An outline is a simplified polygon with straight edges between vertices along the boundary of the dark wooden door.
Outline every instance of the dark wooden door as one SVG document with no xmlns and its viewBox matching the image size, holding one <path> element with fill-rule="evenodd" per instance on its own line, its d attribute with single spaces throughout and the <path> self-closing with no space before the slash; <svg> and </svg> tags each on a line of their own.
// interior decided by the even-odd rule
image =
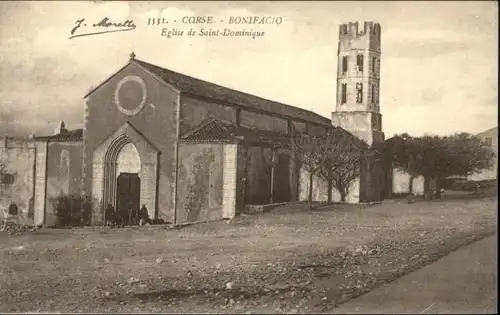
<svg viewBox="0 0 500 315">
<path fill-rule="evenodd" d="M 132 209 L 137 212 L 140 208 L 140 179 L 137 173 L 122 173 L 118 176 L 117 183 L 117 190 L 116 209 L 118 214 L 121 218 L 125 219 L 127 224 L 131 224 L 128 222 L 129 214 L 129 210 Z"/>
<path fill-rule="evenodd" d="M 287 202 L 291 200 L 290 174 L 290 157 L 286 154 L 281 153 L 277 157 L 277 161 L 275 171 L 273 191 L 274 190 L 273 202 L 276 203 L 283 202 Z"/>
</svg>

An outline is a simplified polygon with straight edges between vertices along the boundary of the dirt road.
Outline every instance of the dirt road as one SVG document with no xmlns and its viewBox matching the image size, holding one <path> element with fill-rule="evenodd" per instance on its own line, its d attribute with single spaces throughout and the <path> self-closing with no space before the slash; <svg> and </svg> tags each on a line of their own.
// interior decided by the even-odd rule
<svg viewBox="0 0 500 315">
<path fill-rule="evenodd" d="M 88 228 L 65 230 L 44 229 L 18 236 L 0 235 L 0 312 L 43 311 L 48 312 L 241 312 L 265 310 L 275 312 L 323 312 L 376 287 L 432 262 L 455 249 L 496 232 L 496 198 L 411 204 L 394 202 L 363 208 L 344 205 L 329 205 L 310 212 L 307 204 L 288 205 L 261 216 L 238 217 L 230 222 L 221 221 L 190 226 L 179 230 L 168 230 L 162 227 L 116 229 Z"/>
<path fill-rule="evenodd" d="M 427 313 L 438 314 L 446 313 L 463 314 L 492 314 L 497 313 L 497 236 L 492 236 L 462 248 L 441 259 L 436 262 L 356 299 L 352 300 L 338 308 L 333 310 L 332 313 L 342 314 L 353 313 L 372 313 L 389 314 L 400 313 L 423 314 Z"/>
</svg>

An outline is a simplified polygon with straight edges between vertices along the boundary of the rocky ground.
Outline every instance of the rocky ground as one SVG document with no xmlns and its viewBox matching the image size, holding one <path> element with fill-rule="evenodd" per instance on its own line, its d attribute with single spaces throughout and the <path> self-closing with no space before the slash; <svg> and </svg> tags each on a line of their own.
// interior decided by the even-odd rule
<svg viewBox="0 0 500 315">
<path fill-rule="evenodd" d="M 158 227 L 117 229 L 85 228 L 66 230 L 44 229 L 19 235 L 1 234 L 0 312 L 50 311 L 65 312 L 151 312 L 298 313 L 325 312 L 380 285 L 432 262 L 462 246 L 496 233 L 496 197 L 471 200 L 448 200 L 410 204 L 403 202 L 389 202 L 364 208 L 342 205 L 324 206 L 309 212 L 307 204 L 286 205 L 264 215 L 241 217 L 228 222 L 221 221 L 190 226 L 175 230 Z"/>
</svg>

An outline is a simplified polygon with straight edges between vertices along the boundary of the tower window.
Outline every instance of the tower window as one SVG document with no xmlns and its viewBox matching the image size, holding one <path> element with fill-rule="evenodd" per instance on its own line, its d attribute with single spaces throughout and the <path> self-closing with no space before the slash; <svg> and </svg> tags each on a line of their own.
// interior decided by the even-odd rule
<svg viewBox="0 0 500 315">
<path fill-rule="evenodd" d="M 358 54 L 360 55 L 357 55 L 357 64 L 356 62 L 357 67 L 357 71 L 362 72 L 363 70 L 363 66 L 364 58 L 362 54 Z"/>
<path fill-rule="evenodd" d="M 357 103 L 362 103 L 363 101 L 363 83 L 357 83 L 356 86 L 356 99 Z"/>
<path fill-rule="evenodd" d="M 343 104 L 347 103 L 347 84 L 342 84 L 341 87 L 341 104 Z"/>
<path fill-rule="evenodd" d="M 341 25 L 340 30 L 341 35 L 347 35 L 347 25 Z"/>
<path fill-rule="evenodd" d="M 5 185 L 13 185 L 14 183 L 14 175 L 12 174 L 4 173 L 6 174 L 1 174 L 1 183 Z"/>
<path fill-rule="evenodd" d="M 375 56 L 372 56 L 372 69 L 371 69 L 374 74 L 376 70 L 376 61 L 377 61 Z"/>
<path fill-rule="evenodd" d="M 342 74 L 343 74 L 347 73 L 348 69 L 348 58 L 347 56 L 343 56 L 342 59 Z"/>
<path fill-rule="evenodd" d="M 372 92 L 371 96 L 372 104 L 376 104 L 376 88 L 375 84 L 372 84 L 372 88 L 371 92 Z"/>
</svg>

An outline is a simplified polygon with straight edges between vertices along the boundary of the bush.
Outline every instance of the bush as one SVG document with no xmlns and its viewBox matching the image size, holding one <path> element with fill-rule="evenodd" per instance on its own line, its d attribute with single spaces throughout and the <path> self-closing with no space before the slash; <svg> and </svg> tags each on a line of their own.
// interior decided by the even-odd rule
<svg viewBox="0 0 500 315">
<path fill-rule="evenodd" d="M 57 219 L 57 225 L 62 226 L 81 226 L 90 225 L 91 211 L 91 199 L 87 197 L 79 195 L 65 195 L 57 197 L 51 198 L 51 202 L 53 203 L 56 213 Z"/>
<path fill-rule="evenodd" d="M 484 180 L 476 181 L 476 185 L 477 183 L 481 189 L 494 188 L 496 188 L 498 185 L 498 183 L 496 179 L 491 179 L 489 180 Z"/>
</svg>

